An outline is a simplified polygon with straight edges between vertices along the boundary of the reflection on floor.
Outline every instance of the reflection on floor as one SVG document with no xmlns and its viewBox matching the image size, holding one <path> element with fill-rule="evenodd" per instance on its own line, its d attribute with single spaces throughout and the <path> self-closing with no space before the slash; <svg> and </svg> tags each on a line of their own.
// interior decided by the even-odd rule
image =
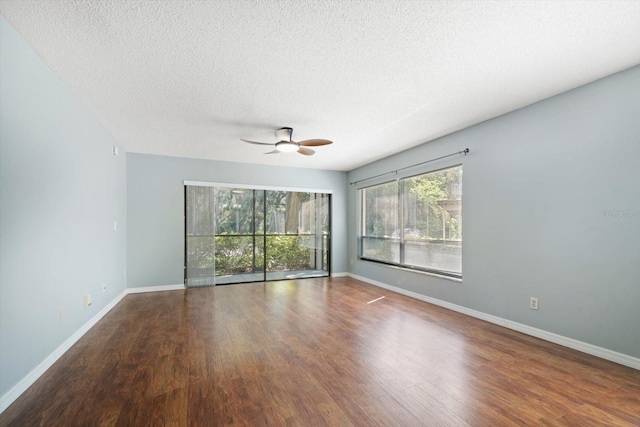
<svg viewBox="0 0 640 427">
<path fill-rule="evenodd" d="M 261 272 L 257 273 L 249 273 L 233 275 L 224 275 L 212 277 L 192 278 L 188 279 L 188 287 L 192 287 L 230 284 L 239 283 L 256 282 L 265 281 L 264 274 Z M 267 272 L 266 277 L 266 281 L 305 278 L 329 276 L 328 272 L 324 270 L 295 270 L 291 271 L 285 271 Z"/>
</svg>

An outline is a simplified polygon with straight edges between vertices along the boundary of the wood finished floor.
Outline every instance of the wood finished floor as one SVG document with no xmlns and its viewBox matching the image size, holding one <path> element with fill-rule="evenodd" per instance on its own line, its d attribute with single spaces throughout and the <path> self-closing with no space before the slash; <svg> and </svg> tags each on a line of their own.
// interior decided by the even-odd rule
<svg viewBox="0 0 640 427">
<path fill-rule="evenodd" d="M 225 425 L 272 426 L 503 426 L 518 425 L 573 426 L 640 426 L 640 372 L 347 278 L 322 278 L 128 295 L 0 416 L 0 426 L 221 426 Z M 384 299 L 371 304 L 367 302 L 384 295 Z"/>
</svg>

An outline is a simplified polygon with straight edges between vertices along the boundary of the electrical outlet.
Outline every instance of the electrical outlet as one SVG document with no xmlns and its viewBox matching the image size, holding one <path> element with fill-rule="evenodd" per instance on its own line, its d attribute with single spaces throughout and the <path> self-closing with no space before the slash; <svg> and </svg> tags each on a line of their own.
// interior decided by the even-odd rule
<svg viewBox="0 0 640 427">
<path fill-rule="evenodd" d="M 534 310 L 538 310 L 539 307 L 538 302 L 538 298 L 532 297 L 530 299 L 530 308 Z"/>
<path fill-rule="evenodd" d="M 86 308 L 87 308 L 92 305 L 91 296 L 90 294 L 85 294 L 83 298 L 83 307 Z"/>
<path fill-rule="evenodd" d="M 350 265 L 353 266 L 354 265 L 354 261 L 352 258 L 350 261 Z"/>
</svg>

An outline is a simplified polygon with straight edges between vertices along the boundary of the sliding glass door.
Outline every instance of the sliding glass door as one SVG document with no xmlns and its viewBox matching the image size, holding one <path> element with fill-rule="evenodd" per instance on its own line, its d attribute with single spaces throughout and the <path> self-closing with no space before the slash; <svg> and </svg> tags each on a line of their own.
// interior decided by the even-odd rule
<svg viewBox="0 0 640 427">
<path fill-rule="evenodd" d="M 274 280 L 286 278 L 306 277 L 328 275 L 329 235 L 329 195 L 320 193 L 273 191 L 266 191 L 266 280 Z"/>
<path fill-rule="evenodd" d="M 213 188 L 214 198 L 216 230 L 214 241 L 215 257 L 215 269 L 214 282 L 206 284 L 224 284 L 257 281 L 262 281 L 264 265 L 263 222 L 264 199 L 262 191 L 257 190 L 234 188 L 218 188 Z"/>
<path fill-rule="evenodd" d="M 283 191 L 212 186 L 199 186 L 185 185 L 185 283 L 189 286 L 202 286 L 307 277 L 329 276 L 330 254 L 330 195 L 325 193 Z"/>
</svg>

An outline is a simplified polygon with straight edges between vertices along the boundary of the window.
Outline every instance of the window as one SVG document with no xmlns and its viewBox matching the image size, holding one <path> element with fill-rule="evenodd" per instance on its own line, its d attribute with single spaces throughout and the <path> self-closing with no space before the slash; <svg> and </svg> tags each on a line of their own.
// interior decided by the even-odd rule
<svg viewBox="0 0 640 427">
<path fill-rule="evenodd" d="M 358 190 L 361 210 L 360 221 L 360 258 L 364 259 L 458 278 L 462 278 L 462 165 L 364 188 Z"/>
</svg>

